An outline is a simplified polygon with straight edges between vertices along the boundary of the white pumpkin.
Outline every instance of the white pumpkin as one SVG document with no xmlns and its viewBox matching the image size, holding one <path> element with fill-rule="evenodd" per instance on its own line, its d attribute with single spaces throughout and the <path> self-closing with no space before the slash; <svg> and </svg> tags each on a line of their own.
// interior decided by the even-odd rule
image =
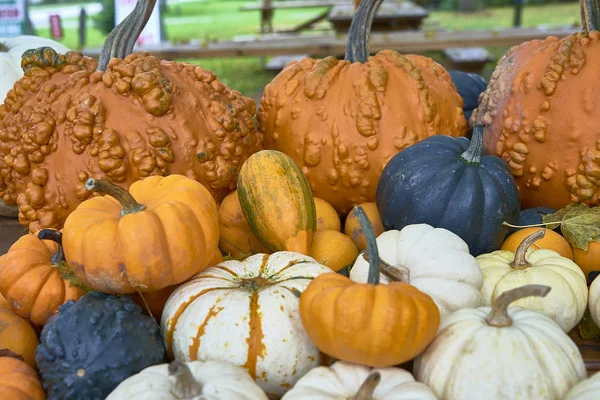
<svg viewBox="0 0 600 400">
<path fill-rule="evenodd" d="M 589 299 L 588 304 L 591 316 L 596 325 L 600 327 L 600 274 L 593 281 L 589 288 Z"/>
<path fill-rule="evenodd" d="M 321 362 L 320 353 L 306 334 L 299 315 L 299 298 L 313 278 L 321 274 L 334 272 L 306 255 L 293 252 L 277 252 L 271 255 L 257 254 L 249 257 L 243 261 L 227 261 L 205 270 L 175 290 L 166 303 L 162 316 L 161 331 L 169 354 L 182 361 L 197 360 L 219 360 L 245 367 L 263 390 L 271 397 L 280 396 L 302 376 Z"/>
<path fill-rule="evenodd" d="M 386 368 L 374 369 L 361 365 L 339 361 L 328 367 L 321 366 L 313 369 L 298 381 L 294 387 L 283 396 L 281 400 L 349 400 L 358 399 L 381 400 L 438 400 L 433 392 L 424 384 L 416 381 L 411 373 L 403 369 L 397 368 Z"/>
<path fill-rule="evenodd" d="M 513 400 L 562 400 L 570 388 L 587 376 L 585 365 L 578 348 L 568 335 L 552 320 L 540 313 L 518 307 L 507 308 L 512 301 L 528 296 L 545 296 L 551 287 L 538 285 L 528 285 L 506 292 L 495 300 L 493 306 L 460 310 L 443 321 L 437 336 L 424 353 L 415 360 L 414 369 L 415 377 L 430 387 L 441 400 L 465 400 L 476 399 Z"/>
<path fill-rule="evenodd" d="M 185 363 L 178 361 L 174 361 L 170 364 L 162 364 L 149 367 L 121 382 L 105 400 L 152 400 L 175 399 L 198 400 L 268 400 L 267 396 L 254 381 L 245 369 L 221 361 L 210 361 L 204 362 L 196 361 Z"/>
<path fill-rule="evenodd" d="M 600 371 L 588 378 L 580 382 L 571 389 L 564 400 L 598 400 L 600 397 Z"/>
<path fill-rule="evenodd" d="M 483 305 L 488 306 L 505 291 L 528 284 L 542 284 L 550 286 L 552 290 L 546 298 L 532 297 L 518 300 L 513 304 L 541 313 L 554 320 L 565 332 L 569 332 L 577 325 L 584 315 L 587 306 L 588 290 L 586 277 L 582 270 L 571 260 L 554 251 L 545 249 L 534 250 L 529 247 L 537 240 L 544 236 L 545 230 L 541 229 L 524 239 L 515 253 L 505 250 L 500 250 L 487 254 L 483 254 L 477 257 L 483 274 L 482 301 Z"/>
<path fill-rule="evenodd" d="M 395 230 L 387 231 L 378 236 L 376 240 L 380 258 L 391 266 L 400 269 L 407 269 L 409 276 L 407 282 L 432 297 L 439 309 L 442 320 L 458 309 L 469 307 L 477 307 L 481 305 L 481 297 L 482 275 L 479 265 L 474 257 L 470 254 L 467 243 L 457 235 L 443 228 L 435 228 L 426 224 L 414 224 L 404 227 L 401 231 Z M 361 252 L 350 272 L 350 278 L 355 281 L 363 283 L 367 281 L 369 265 Z M 390 279 L 381 273 L 379 283 L 389 283 Z"/>
</svg>

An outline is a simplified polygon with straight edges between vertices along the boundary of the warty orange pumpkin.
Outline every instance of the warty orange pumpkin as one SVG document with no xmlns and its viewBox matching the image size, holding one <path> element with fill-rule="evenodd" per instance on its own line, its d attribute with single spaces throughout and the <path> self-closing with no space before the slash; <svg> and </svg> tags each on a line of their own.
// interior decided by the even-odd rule
<svg viewBox="0 0 600 400">
<path fill-rule="evenodd" d="M 289 155 L 300 165 L 308 180 L 314 195 L 328 202 L 341 214 L 347 214 L 354 205 L 374 201 L 378 180 L 384 166 L 399 151 L 420 140 L 436 134 L 464 136 L 466 132 L 466 122 L 462 109 L 463 102 L 446 70 L 430 58 L 417 55 L 403 55 L 386 49 L 369 58 L 368 37 L 374 13 L 382 0 L 365 0 L 360 5 L 353 19 L 350 29 L 345 59 L 339 60 L 331 56 L 318 60 L 308 58 L 288 64 L 265 89 L 257 115 L 258 130 L 264 135 L 265 148 L 281 151 Z"/>
<path fill-rule="evenodd" d="M 254 101 L 227 87 L 210 71 L 191 64 L 160 60 L 146 52 L 130 54 L 134 44 L 157 0 L 138 0 L 136 8 L 123 24 L 118 25 L 106 41 L 98 63 L 93 59 L 74 51 L 62 55 L 47 47 L 31 50 L 25 53 L 22 62 L 25 75 L 15 85 L 0 108 L 0 197 L 8 205 L 19 204 L 19 221 L 34 232 L 42 228 L 61 228 L 68 214 L 90 195 L 84 184 L 88 178 L 104 179 L 126 188 L 136 180 L 153 175 L 181 174 L 203 183 L 218 202 L 235 188 L 239 168 L 248 156 L 262 148 L 262 135 L 256 132 L 253 119 L 256 109 Z"/>
</svg>

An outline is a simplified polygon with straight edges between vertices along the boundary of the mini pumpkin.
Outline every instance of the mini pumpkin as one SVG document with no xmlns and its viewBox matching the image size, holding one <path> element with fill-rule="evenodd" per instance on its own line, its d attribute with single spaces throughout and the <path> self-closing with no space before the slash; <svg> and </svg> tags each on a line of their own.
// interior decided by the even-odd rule
<svg viewBox="0 0 600 400">
<path fill-rule="evenodd" d="M 4 295 L 14 312 L 24 318 L 39 326 L 45 325 L 49 317 L 58 311 L 59 306 L 70 300 L 78 300 L 84 293 L 84 289 L 72 278 L 67 275 L 71 272 L 65 261 L 61 241 L 62 234 L 58 231 L 50 230 L 42 230 L 36 234 L 27 234 L 19 238 L 11 247 L 6 255 L 0 259 L 0 293 Z"/>
<path fill-rule="evenodd" d="M 326 230 L 341 231 L 341 224 L 340 217 L 334 208 L 328 203 L 326 201 L 319 198 L 314 198 L 316 212 L 317 224 L 316 230 Z"/>
<path fill-rule="evenodd" d="M 363 251 L 366 247 L 366 238 L 358 220 L 354 215 L 354 207 L 346 217 L 344 227 L 344 233 L 352 238 L 359 251 Z M 373 231 L 376 238 L 377 237 L 384 232 L 384 229 L 376 204 L 372 202 L 360 204 L 360 205 L 370 222 Z"/>
<path fill-rule="evenodd" d="M 600 393 L 600 372 L 597 372 L 590 377 L 581 381 L 569 390 L 564 400 L 597 400 L 598 396 L 598 393 Z"/>
<path fill-rule="evenodd" d="M 374 201 L 378 182 L 382 169 L 395 154 L 422 139 L 442 133 L 454 136 L 465 136 L 466 124 L 462 109 L 463 103 L 447 71 L 432 59 L 418 55 L 403 55 L 391 50 L 384 50 L 369 58 L 368 38 L 374 13 L 382 0 L 369 0 L 362 2 L 353 19 L 349 32 L 345 60 L 339 60 L 331 56 L 318 60 L 308 58 L 288 64 L 265 88 L 257 115 L 258 129 L 264 136 L 265 148 L 282 151 L 290 156 L 299 164 L 306 175 L 315 196 L 328 202 L 343 216 L 355 205 Z"/>
<path fill-rule="evenodd" d="M 283 396 L 281 400 L 337 400 L 341 399 L 374 400 L 437 400 L 437 398 L 427 386 L 415 380 L 411 373 L 401 368 L 387 368 L 373 369 L 361 365 L 338 361 L 329 367 L 321 366 L 313 369 L 298 381 L 294 387 Z"/>
<path fill-rule="evenodd" d="M 546 249 L 555 251 L 563 257 L 573 260 L 573 251 L 570 244 L 563 236 L 556 232 L 545 227 L 545 233 L 543 237 L 532 243 L 530 248 L 533 250 Z M 538 227 L 527 227 L 529 228 L 524 228 L 508 236 L 500 248 L 500 250 L 506 250 L 514 253 L 525 238 L 541 229 Z"/>
<path fill-rule="evenodd" d="M 217 207 L 210 193 L 201 183 L 180 175 L 171 175 L 167 177 L 152 176 L 133 183 L 128 191 L 106 181 L 90 179 L 86 182 L 86 189 L 108 195 L 91 198 L 85 201 L 67 218 L 63 231 L 63 245 L 67 261 L 77 276 L 87 285 L 108 294 L 127 294 L 137 292 L 154 291 L 183 282 L 206 267 L 218 251 L 219 236 Z"/>
<path fill-rule="evenodd" d="M 584 250 L 574 246 L 572 246 L 573 255 L 573 259 L 575 262 L 582 270 L 588 279 L 589 280 L 590 273 L 597 271 L 600 271 L 600 241 L 591 241 L 588 246 L 588 250 Z"/>
<path fill-rule="evenodd" d="M 332 230 L 320 230 L 315 233 L 312 243 L 309 255 L 322 264 L 327 266 L 336 272 L 341 270 L 354 264 L 359 252 L 351 238 L 341 232 Z"/>
<path fill-rule="evenodd" d="M 482 298 L 482 304 L 488 306 L 503 293 L 511 289 L 528 284 L 545 284 L 553 288 L 549 296 L 543 297 L 529 297 L 516 300 L 514 304 L 543 314 L 555 321 L 567 333 L 576 326 L 582 318 L 587 306 L 588 292 L 586 277 L 578 266 L 571 260 L 560 255 L 554 251 L 545 249 L 535 250 L 530 249 L 533 243 L 544 236 L 547 230 L 539 229 L 522 241 L 515 253 L 504 250 L 499 250 L 488 254 L 484 254 L 477 257 L 483 275 Z"/>
<path fill-rule="evenodd" d="M 404 276 L 404 281 L 414 286 L 431 297 L 438 307 L 442 320 L 458 309 L 470 307 L 477 307 L 481 305 L 481 289 L 483 282 L 481 270 L 477 261 L 469 252 L 467 244 L 458 236 L 444 228 L 434 228 L 426 224 L 416 224 L 407 226 L 400 231 L 392 230 L 383 233 L 376 239 L 380 258 Z M 369 264 L 362 253 L 357 259 L 350 272 L 350 278 L 357 282 L 368 282 Z M 387 283 L 396 278 L 386 275 L 385 268 L 380 275 L 380 282 Z"/>
<path fill-rule="evenodd" d="M 161 330 L 169 356 L 182 361 L 202 361 L 217 360 L 231 363 L 245 368 L 265 392 L 271 397 L 279 397 L 302 376 L 322 361 L 319 352 L 303 329 L 298 312 L 299 298 L 313 278 L 333 270 L 316 262 L 313 258 L 295 252 L 277 252 L 270 255 L 262 254 L 253 255 L 242 261 L 230 260 L 206 269 L 176 289 L 167 302 L 162 315 Z"/>
<path fill-rule="evenodd" d="M 39 343 L 38 337 L 35 331 L 28 322 L 10 310 L 0 309 L 0 350 L 5 349 L 22 357 L 25 362 L 35 370 L 36 366 L 35 353 Z"/>
<path fill-rule="evenodd" d="M 267 396 L 257 385 L 245 369 L 228 363 L 217 361 L 194 361 L 186 363 L 176 360 L 170 363 L 151 366 L 121 382 L 105 400 L 158 400 L 171 399 L 204 400 L 268 400 Z"/>
<path fill-rule="evenodd" d="M 386 285 L 379 283 L 379 268 L 380 260 L 374 236 L 368 220 L 362 208 L 358 207 L 354 210 L 360 221 L 367 240 L 370 269 L 367 283 L 356 283 L 341 274 L 323 274 L 313 280 L 300 298 L 300 314 L 304 328 L 309 337 L 322 352 L 340 360 L 380 368 L 400 364 L 413 358 L 426 348 L 434 337 L 439 325 L 440 313 L 432 298 L 415 287 L 403 282 L 392 282 Z"/>
<path fill-rule="evenodd" d="M 531 296 L 545 296 L 550 290 L 550 286 L 526 285 L 505 292 L 494 300 L 492 307 L 459 310 L 442 322 L 438 335 L 425 352 L 416 359 L 414 365 L 415 378 L 430 387 L 440 400 L 461 399 L 489 399 L 491 393 L 498 394 L 503 399 L 563 399 L 569 389 L 587 376 L 585 365 L 578 348 L 568 335 L 551 319 L 539 313 L 518 307 L 508 307 L 516 300 Z"/>
<path fill-rule="evenodd" d="M 7 400 L 45 400 L 46 398 L 42 385 L 38 378 L 36 371 L 30 366 L 24 362 L 22 357 L 5 349 L 0 349 L 0 398 Z"/>
<path fill-rule="evenodd" d="M 589 288 L 589 296 L 588 305 L 591 316 L 596 325 L 600 328 L 600 274 L 592 282 Z"/>
</svg>

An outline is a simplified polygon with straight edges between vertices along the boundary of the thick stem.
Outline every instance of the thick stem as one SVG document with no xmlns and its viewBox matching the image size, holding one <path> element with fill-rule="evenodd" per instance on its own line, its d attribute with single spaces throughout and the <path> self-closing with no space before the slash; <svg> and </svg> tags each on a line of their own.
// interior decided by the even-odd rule
<svg viewBox="0 0 600 400">
<path fill-rule="evenodd" d="M 352 62 L 357 62 L 362 63 L 366 62 L 369 56 L 368 38 L 374 17 L 376 12 L 383 0 L 363 0 L 360 4 L 353 17 L 348 35 L 348 40 L 346 48 L 345 60 Z"/>
<path fill-rule="evenodd" d="M 62 233 L 58 231 L 51 229 L 43 229 L 38 232 L 38 238 L 41 240 L 50 240 L 58 244 L 58 251 L 51 256 L 51 262 L 53 265 L 57 265 L 64 261 L 65 261 L 64 251 L 62 245 Z"/>
<path fill-rule="evenodd" d="M 380 262 L 375 235 L 370 222 L 363 209 L 361 206 L 356 206 L 354 215 L 358 218 L 361 228 L 365 236 L 367 245 L 365 252 L 365 256 L 369 263 L 368 283 L 376 285 L 379 284 Z"/>
<path fill-rule="evenodd" d="M 596 30 L 600 29 L 600 4 L 599 0 L 580 0 L 581 15 L 582 29 L 585 31 L 589 31 Z"/>
<path fill-rule="evenodd" d="M 530 266 L 529 262 L 526 259 L 526 255 L 528 250 L 533 243 L 538 240 L 545 236 L 545 229 L 541 229 L 526 237 L 519 245 L 515 253 L 515 256 L 511 266 L 514 269 L 524 269 Z"/>
<path fill-rule="evenodd" d="M 98 68 L 99 71 L 105 71 L 109 63 L 112 58 L 123 58 L 130 54 L 133 50 L 134 45 L 151 15 L 157 0 L 138 0 L 134 10 L 120 23 L 113 29 L 106 39 L 102 48 L 99 59 Z"/>
<path fill-rule="evenodd" d="M 379 266 L 380 272 L 388 278 L 393 281 L 409 283 L 410 281 L 410 270 L 406 267 L 399 265 L 392 266 L 384 260 L 380 258 L 379 262 Z M 364 253 L 363 258 L 367 261 L 369 261 L 368 253 Z"/>
<path fill-rule="evenodd" d="M 0 52 L 8 52 L 9 50 L 7 46 L 3 43 L 0 43 Z"/>
<path fill-rule="evenodd" d="M 103 180 L 97 180 L 93 178 L 89 178 L 85 184 L 87 190 L 96 192 L 113 197 L 121 204 L 122 207 L 121 216 L 128 214 L 143 211 L 146 207 L 138 203 L 131 195 L 128 191 L 119 186 Z"/>
<path fill-rule="evenodd" d="M 377 386 L 381 380 L 381 374 L 376 371 L 370 374 L 361 385 L 358 391 L 350 400 L 372 400 L 374 392 Z"/>
<path fill-rule="evenodd" d="M 202 394 L 203 388 L 201 384 L 195 379 L 187 365 L 181 361 L 175 360 L 169 364 L 168 368 L 169 374 L 175 378 L 175 382 L 170 392 L 178 399 L 190 399 L 198 396 Z"/>
<path fill-rule="evenodd" d="M 522 298 L 531 296 L 544 297 L 550 292 L 551 287 L 542 285 L 527 285 L 504 292 L 493 302 L 491 311 L 486 318 L 486 321 L 488 325 L 496 327 L 502 327 L 511 326 L 513 321 L 508 313 L 508 306 L 513 302 Z"/>
<path fill-rule="evenodd" d="M 472 164 L 478 164 L 480 163 L 482 147 L 483 147 L 483 141 L 484 129 L 485 125 L 480 123 L 475 123 L 473 127 L 473 131 L 469 146 L 466 151 L 462 153 L 461 158 L 466 162 Z"/>
</svg>

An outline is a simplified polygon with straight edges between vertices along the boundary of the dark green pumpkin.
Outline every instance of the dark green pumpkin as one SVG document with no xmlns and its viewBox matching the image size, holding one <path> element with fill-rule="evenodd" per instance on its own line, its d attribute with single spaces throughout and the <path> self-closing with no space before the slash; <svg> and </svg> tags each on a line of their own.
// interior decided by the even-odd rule
<svg viewBox="0 0 600 400">
<path fill-rule="evenodd" d="M 518 190 L 509 168 L 505 161 L 495 156 L 482 155 L 483 125 L 475 123 L 472 140 L 441 135 L 432 136 L 405 149 L 393 157 L 383 170 L 378 186 L 376 200 L 385 230 L 395 229 L 399 230 L 410 224 L 426 223 L 437 228 L 445 228 L 460 236 L 468 245 L 471 253 L 475 256 L 499 249 L 507 233 L 507 227 L 502 224 L 504 220 L 513 224 L 517 221 L 520 205 Z"/>
<path fill-rule="evenodd" d="M 535 207 L 526 209 L 520 211 L 516 226 L 521 226 L 538 225 L 543 223 L 542 218 L 543 216 L 555 213 L 557 210 L 552 208 L 544 207 Z M 509 228 L 508 233 L 509 234 L 524 228 Z M 558 227 L 557 225 L 554 229 L 556 230 Z"/>
<path fill-rule="evenodd" d="M 49 319 L 42 331 L 39 345 L 36 352 L 36 361 L 49 400 L 103 400 L 114 390 L 119 383 L 145 368 L 165 361 L 165 352 L 158 325 L 151 317 L 142 314 L 142 309 L 129 297 L 112 296 L 97 292 L 93 292 L 85 295 L 76 302 L 70 301 L 61 306 L 58 313 Z"/>
</svg>

